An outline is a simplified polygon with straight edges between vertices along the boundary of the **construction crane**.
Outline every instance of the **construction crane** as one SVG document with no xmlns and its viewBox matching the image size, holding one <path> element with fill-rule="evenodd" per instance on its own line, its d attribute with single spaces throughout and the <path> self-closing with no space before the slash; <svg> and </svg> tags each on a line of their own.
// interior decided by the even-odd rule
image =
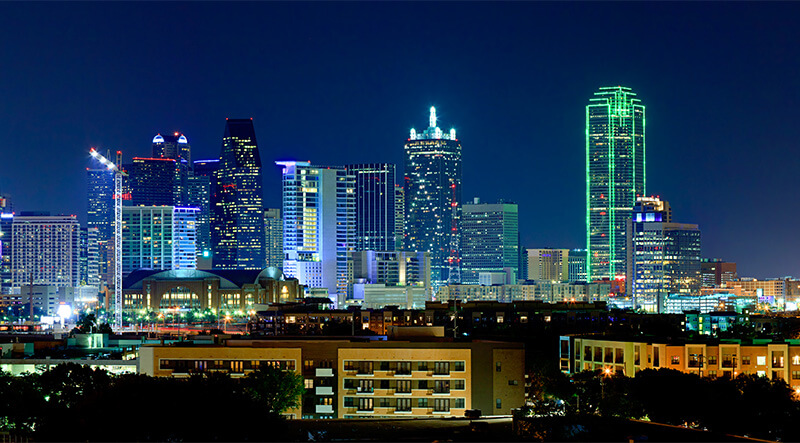
<svg viewBox="0 0 800 443">
<path fill-rule="evenodd" d="M 461 283 L 459 248 L 458 215 L 458 203 L 456 199 L 456 184 L 454 183 L 450 185 L 452 190 L 451 209 L 451 224 L 450 247 L 450 254 L 448 260 L 449 270 L 447 284 L 457 284 Z"/>
<path fill-rule="evenodd" d="M 113 329 L 117 331 L 121 330 L 123 325 L 122 317 L 123 305 L 122 280 L 122 184 L 123 176 L 127 176 L 126 172 L 120 169 L 117 165 L 121 165 L 122 159 L 122 155 L 121 151 L 117 151 L 116 156 L 116 164 L 110 161 L 93 148 L 90 151 L 91 156 L 98 160 L 109 170 L 114 172 L 114 278 L 114 318 Z"/>
</svg>

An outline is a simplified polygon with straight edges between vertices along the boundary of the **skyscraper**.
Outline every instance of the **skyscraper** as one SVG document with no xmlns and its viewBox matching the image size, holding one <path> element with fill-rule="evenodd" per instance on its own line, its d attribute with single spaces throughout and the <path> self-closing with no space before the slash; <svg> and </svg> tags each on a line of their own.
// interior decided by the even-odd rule
<svg viewBox="0 0 800 443">
<path fill-rule="evenodd" d="M 701 237 L 698 225 L 672 222 L 668 203 L 657 198 L 649 197 L 639 197 L 632 213 L 632 218 L 627 221 L 627 292 L 633 299 L 634 308 L 641 308 L 653 312 L 662 312 L 668 296 L 673 294 L 698 295 L 701 283 L 700 261 Z"/>
<path fill-rule="evenodd" d="M 590 100 L 586 108 L 586 185 L 587 271 L 589 281 L 605 278 L 613 279 L 617 276 L 624 275 L 626 270 L 626 249 L 625 227 L 637 197 L 645 194 L 645 108 L 630 88 L 618 86 L 614 87 L 601 87 Z"/>
<path fill-rule="evenodd" d="M 23 213 L 19 216 L 13 217 L 12 228 L 12 286 L 19 287 L 30 283 L 60 287 L 76 287 L 80 285 L 79 246 L 79 223 L 76 216 L 72 215 L 51 216 L 47 213 Z"/>
<path fill-rule="evenodd" d="M 518 267 L 519 262 L 518 249 L 518 205 L 511 203 L 482 204 L 476 198 L 473 204 L 464 204 L 461 219 L 461 243 L 460 247 L 461 267 L 461 284 L 478 284 L 480 272 L 502 272 L 509 269 L 512 273 L 509 280 L 515 282 L 519 272 Z"/>
<path fill-rule="evenodd" d="M 395 193 L 394 191 L 395 199 L 395 249 L 400 251 L 403 247 L 404 236 L 405 230 L 404 226 L 405 224 L 405 195 L 403 186 L 395 183 Z"/>
<path fill-rule="evenodd" d="M 12 231 L 14 214 L 4 212 L 0 214 L 0 293 L 7 294 L 12 286 L 12 249 L 13 243 L 12 241 L 13 235 Z"/>
<path fill-rule="evenodd" d="M 461 145 L 457 138 L 455 128 L 445 134 L 437 125 L 436 108 L 431 107 L 428 128 L 419 134 L 412 128 L 405 146 L 405 164 L 404 183 L 406 212 L 405 229 L 405 249 L 410 251 L 431 252 L 432 284 L 435 289 L 447 282 L 448 278 L 455 280 L 450 274 L 451 269 L 458 276 L 459 218 L 461 211 L 462 177 L 462 158 Z"/>
<path fill-rule="evenodd" d="M 215 172 L 219 166 L 219 159 L 209 159 L 205 160 L 197 160 L 193 162 L 194 167 L 192 172 L 193 176 L 190 181 L 188 206 L 199 208 L 196 225 L 197 227 L 197 249 L 199 262 L 197 262 L 199 267 L 201 262 L 211 263 L 213 253 L 211 245 L 211 214 L 216 186 L 216 179 Z M 207 199 L 207 203 L 203 205 L 200 200 Z M 205 186 L 205 190 L 201 188 Z"/>
<path fill-rule="evenodd" d="M 556 249 L 548 248 L 546 249 L 528 249 L 528 278 L 532 280 L 541 281 L 550 281 L 561 282 L 568 281 L 569 277 L 569 263 L 570 251 L 567 249 Z"/>
<path fill-rule="evenodd" d="M 128 190 L 130 194 L 130 205 L 135 206 L 168 206 L 176 204 L 176 184 L 179 176 L 176 160 L 168 158 L 133 158 L 131 163 L 125 166 L 129 175 L 126 181 Z"/>
<path fill-rule="evenodd" d="M 114 173 L 103 166 L 103 168 L 93 169 L 87 168 L 87 176 L 88 180 L 87 193 L 88 200 L 87 223 L 87 228 L 98 228 L 98 241 L 108 241 L 113 239 L 114 234 L 113 230 L 114 216 L 113 198 L 114 196 Z"/>
<path fill-rule="evenodd" d="M 122 267 L 123 274 L 127 275 L 139 268 L 165 270 L 196 269 L 196 237 L 195 220 L 198 210 L 194 208 L 182 208 L 170 206 L 136 206 L 134 207 L 123 207 L 122 222 L 122 254 L 123 258 Z"/>
<path fill-rule="evenodd" d="M 227 119 L 223 139 L 218 169 L 215 173 L 216 183 L 212 197 L 212 208 L 211 233 L 214 269 L 262 269 L 265 265 L 262 177 L 262 166 L 252 119 Z"/>
<path fill-rule="evenodd" d="M 301 284 L 314 288 L 327 288 L 330 299 L 341 307 L 349 293 L 348 269 L 349 254 L 353 249 L 355 230 L 355 179 L 340 167 L 314 166 L 307 162 L 279 161 L 277 165 L 282 166 L 283 200 L 283 232 L 284 274 L 290 278 L 297 278 Z"/>
<path fill-rule="evenodd" d="M 183 160 L 187 165 L 191 166 L 191 147 L 186 137 L 182 133 L 176 132 L 172 135 L 164 135 L 158 134 L 153 138 L 152 145 L 152 156 L 155 158 L 168 158 L 178 160 Z"/>
<path fill-rule="evenodd" d="M 281 217 L 281 210 L 277 208 L 269 208 L 264 210 L 265 226 L 265 240 L 264 245 L 266 249 L 266 267 L 277 267 L 282 269 L 284 257 L 283 250 L 283 221 Z"/>
<path fill-rule="evenodd" d="M 355 228 L 355 247 L 357 251 L 373 250 L 378 251 L 390 251 L 395 249 L 395 224 L 396 220 L 395 207 L 395 164 L 379 163 L 381 164 L 353 164 L 345 166 L 347 173 L 355 178 L 356 223 Z"/>
</svg>

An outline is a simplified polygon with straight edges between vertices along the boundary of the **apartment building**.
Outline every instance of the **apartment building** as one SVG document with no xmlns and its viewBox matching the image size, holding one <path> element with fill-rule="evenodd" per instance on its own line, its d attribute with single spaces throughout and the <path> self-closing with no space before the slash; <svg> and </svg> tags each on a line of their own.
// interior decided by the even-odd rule
<svg viewBox="0 0 800 443">
<path fill-rule="evenodd" d="M 236 377 L 241 377 L 263 365 L 269 365 L 296 372 L 303 376 L 306 390 L 300 407 L 287 413 L 296 418 L 386 418 L 463 417 L 467 409 L 480 409 L 484 415 L 507 415 L 524 404 L 524 349 L 522 344 L 482 341 L 456 342 L 439 339 L 427 339 L 423 341 L 388 341 L 328 339 L 229 340 L 223 344 L 145 345 L 140 348 L 140 373 L 156 376 L 188 377 L 192 372 L 225 371 Z"/>
<path fill-rule="evenodd" d="M 589 370 L 608 370 L 620 375 L 635 376 L 640 370 L 666 368 L 711 377 L 734 377 L 739 374 L 753 374 L 786 381 L 794 390 L 800 390 L 800 340 L 788 340 L 774 343 L 771 339 L 703 341 L 679 343 L 656 340 L 630 340 L 583 336 L 561 336 L 560 341 L 560 364 L 563 372 L 571 373 Z"/>
</svg>

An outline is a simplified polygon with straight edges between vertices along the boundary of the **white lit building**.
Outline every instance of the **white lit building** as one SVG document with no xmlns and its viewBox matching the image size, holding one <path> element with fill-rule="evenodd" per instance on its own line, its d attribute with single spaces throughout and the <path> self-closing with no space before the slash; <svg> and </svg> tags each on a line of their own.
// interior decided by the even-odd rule
<svg viewBox="0 0 800 443">
<path fill-rule="evenodd" d="M 188 269 L 196 269 L 196 217 L 199 210 L 195 208 L 185 208 L 170 206 L 134 206 L 123 207 L 122 220 L 122 269 L 124 276 L 137 269 L 171 270 Z"/>
<path fill-rule="evenodd" d="M 36 214 L 32 213 L 24 213 L 13 218 L 12 229 L 12 287 L 18 287 L 33 282 L 34 285 L 51 285 L 56 287 L 79 286 L 80 270 L 79 223 L 76 216 L 72 215 L 51 216 L 47 213 Z"/>
</svg>

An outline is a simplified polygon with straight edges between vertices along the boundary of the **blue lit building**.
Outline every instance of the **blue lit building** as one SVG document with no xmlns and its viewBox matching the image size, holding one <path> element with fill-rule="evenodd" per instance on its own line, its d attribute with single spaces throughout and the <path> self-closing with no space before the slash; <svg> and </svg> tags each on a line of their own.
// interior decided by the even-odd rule
<svg viewBox="0 0 800 443">
<path fill-rule="evenodd" d="M 280 161 L 276 165 L 282 166 L 283 200 L 283 252 L 285 256 L 282 269 L 287 277 L 299 279 L 300 284 L 313 288 L 327 288 L 330 299 L 341 307 L 349 293 L 348 264 L 350 259 L 349 254 L 354 248 L 355 224 L 355 179 L 343 168 L 312 165 L 308 162 Z"/>
<path fill-rule="evenodd" d="M 345 166 L 347 173 L 355 177 L 355 202 L 356 206 L 355 243 L 355 250 L 360 251 L 372 250 L 377 251 L 390 251 L 395 249 L 396 224 L 395 201 L 395 165 L 383 163 L 377 164 L 353 164 Z"/>
<path fill-rule="evenodd" d="M 509 280 L 515 282 L 519 274 L 519 254 L 518 205 L 513 203 L 497 203 L 491 204 L 481 203 L 476 198 L 473 203 L 464 205 L 461 217 L 461 248 L 460 252 L 461 262 L 461 284 L 478 284 L 480 272 L 506 272 L 511 274 Z"/>
<path fill-rule="evenodd" d="M 263 269 L 266 260 L 263 242 L 265 237 L 263 211 L 262 166 L 252 119 L 227 119 L 223 137 L 219 165 L 214 175 L 216 180 L 211 199 L 211 243 L 213 251 L 213 269 Z"/>
<path fill-rule="evenodd" d="M 196 269 L 196 229 L 195 225 L 197 209 L 168 206 L 123 206 L 122 221 L 122 269 L 125 276 L 138 269 L 167 270 Z"/>
<path fill-rule="evenodd" d="M 176 160 L 168 158 L 137 158 L 132 158 L 132 162 L 124 167 L 129 174 L 126 180 L 127 191 L 131 196 L 124 201 L 133 206 L 159 206 L 164 205 L 168 206 L 176 204 L 176 188 L 181 188 L 177 183 L 180 177 Z"/>
<path fill-rule="evenodd" d="M 88 199 L 87 216 L 87 228 L 98 228 L 98 241 L 107 241 L 112 240 L 114 235 L 113 228 L 114 210 L 113 206 L 114 188 L 114 177 L 113 172 L 104 167 L 95 169 L 87 168 L 87 195 Z"/>
<path fill-rule="evenodd" d="M 437 125 L 436 109 L 432 106 L 430 110 L 429 128 L 419 133 L 412 128 L 405 145 L 404 187 L 406 216 L 404 250 L 431 253 L 432 287 L 437 288 L 451 280 L 461 280 L 458 276 L 458 250 L 460 242 L 458 221 L 461 213 L 462 179 L 462 150 L 454 128 L 444 133 Z M 451 268 L 455 275 L 450 275 Z"/>
<path fill-rule="evenodd" d="M 198 260 L 211 261 L 213 253 L 211 245 L 211 214 L 212 208 L 211 203 L 214 197 L 216 186 L 216 182 L 215 173 L 219 166 L 219 159 L 206 159 L 193 161 L 193 166 L 192 177 L 189 182 L 189 199 L 187 206 L 200 208 L 197 217 L 197 236 Z"/>
<path fill-rule="evenodd" d="M 627 253 L 626 293 L 632 298 L 634 307 L 653 312 L 663 312 L 666 308 L 667 296 L 676 295 L 695 297 L 699 295 L 701 280 L 700 266 L 701 248 L 701 234 L 697 224 L 673 223 L 669 203 L 654 197 L 639 197 L 626 227 Z"/>
</svg>

